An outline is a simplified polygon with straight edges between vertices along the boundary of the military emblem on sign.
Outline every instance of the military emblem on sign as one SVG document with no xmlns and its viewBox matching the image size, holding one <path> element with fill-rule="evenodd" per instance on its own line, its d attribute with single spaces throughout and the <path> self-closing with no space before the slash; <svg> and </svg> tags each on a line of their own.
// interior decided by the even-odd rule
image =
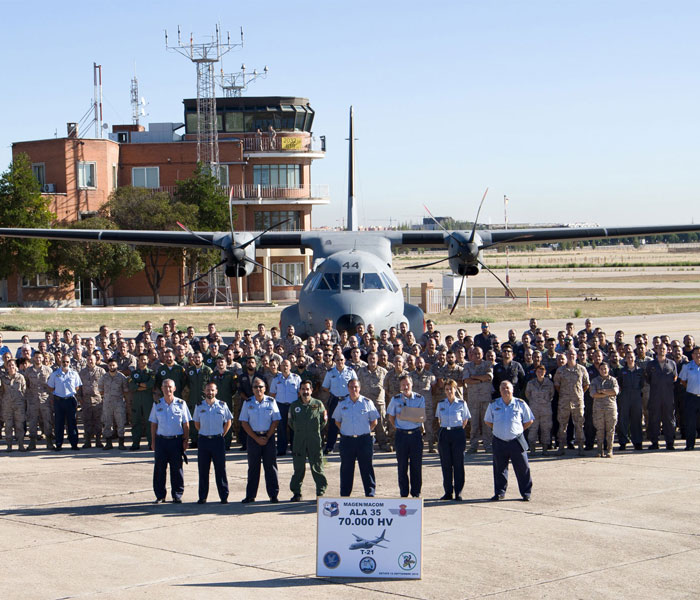
<svg viewBox="0 0 700 600">
<path fill-rule="evenodd" d="M 403 570 L 408 571 L 412 570 L 417 564 L 417 560 L 414 554 L 410 552 L 404 552 L 399 555 L 398 560 L 399 567 Z"/>
<path fill-rule="evenodd" d="M 405 504 L 400 504 L 398 509 L 389 509 L 390 513 L 403 517 L 416 513 L 418 509 L 408 509 Z"/>
<path fill-rule="evenodd" d="M 339 506 L 338 502 L 325 502 L 323 506 L 323 514 L 328 517 L 336 517 L 339 513 Z"/>
</svg>

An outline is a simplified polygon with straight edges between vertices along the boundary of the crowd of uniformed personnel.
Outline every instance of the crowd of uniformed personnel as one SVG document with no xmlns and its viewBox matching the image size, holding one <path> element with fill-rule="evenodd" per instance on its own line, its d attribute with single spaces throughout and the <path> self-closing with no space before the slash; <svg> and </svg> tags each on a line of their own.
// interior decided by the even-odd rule
<svg viewBox="0 0 700 600">
<path fill-rule="evenodd" d="M 540 445 L 540 452 L 595 451 L 598 456 L 612 457 L 615 434 L 619 450 L 643 450 L 645 433 L 651 449 L 658 449 L 661 436 L 667 450 L 674 450 L 677 438 L 684 439 L 686 449 L 694 448 L 700 412 L 700 351 L 691 335 L 675 341 L 664 335 L 650 339 L 643 332 L 629 337 L 620 329 L 610 337 L 587 318 L 584 329 L 576 332 L 572 322 L 559 331 L 542 330 L 534 318 L 521 336 L 513 329 L 501 341 L 484 322 L 473 337 L 464 329 L 444 337 L 430 320 L 424 333 L 409 332 L 407 325 L 380 331 L 360 325 L 355 333 L 339 332 L 328 319 L 325 330 L 303 341 L 290 326 L 285 332 L 259 324 L 257 331 L 241 330 L 225 341 L 213 322 L 202 336 L 191 327 L 181 329 L 173 318 L 157 331 L 149 320 L 133 339 L 103 326 L 96 336 L 83 337 L 68 330 L 47 332 L 37 344 L 25 336 L 15 354 L 4 344 L 0 334 L 2 427 L 7 450 L 32 451 L 43 438 L 48 449 L 61 451 L 65 427 L 72 450 L 79 450 L 76 410 L 83 427 L 82 448 L 125 449 L 127 427 L 131 427 L 130 451 L 156 447 L 153 435 L 165 437 L 167 426 L 160 423 L 164 381 L 173 383 L 173 397 L 182 401 L 187 423 L 184 448 L 205 445 L 220 472 L 220 455 L 235 445 L 249 453 L 249 482 L 244 501 L 254 501 L 263 462 L 269 498 L 278 498 L 276 457 L 292 451 L 295 471 L 291 486 L 294 501 L 300 499 L 305 461 L 309 460 L 319 496 L 327 490 L 322 454 L 332 454 L 339 434 L 342 439 L 363 437 L 347 424 L 350 381 L 378 417 L 369 420 L 374 436 L 353 448 L 352 469 L 358 460 L 366 495 L 374 494 L 374 473 L 367 470 L 375 443 L 380 451 L 397 451 L 401 495 L 420 495 L 420 455 L 445 450 L 439 446 L 442 429 L 437 403 L 452 396 L 465 403 L 465 452 L 492 451 L 492 432 L 486 417 L 489 406 L 500 394 L 501 382 L 511 382 L 514 397 L 524 399 L 535 418 L 526 436 L 530 454 Z M 222 422 L 221 431 L 202 435 L 198 415 L 206 413 L 206 402 Z M 424 407 L 425 419 L 402 420 L 401 407 Z M 221 450 L 208 447 L 211 437 L 221 437 Z M 340 491 L 350 493 L 353 484 L 344 476 Z M 222 502 L 229 495 L 216 474 Z M 451 446 L 445 460 L 453 465 L 456 451 Z M 459 473 L 449 489 L 463 485 Z M 200 489 L 200 501 L 206 501 L 206 490 Z M 418 396 L 423 402 L 408 402 Z"/>
</svg>

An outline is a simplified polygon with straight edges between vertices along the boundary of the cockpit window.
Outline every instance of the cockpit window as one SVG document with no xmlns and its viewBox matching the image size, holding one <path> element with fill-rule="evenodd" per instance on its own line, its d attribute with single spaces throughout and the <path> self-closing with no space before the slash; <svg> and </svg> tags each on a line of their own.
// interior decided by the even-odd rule
<svg viewBox="0 0 700 600">
<path fill-rule="evenodd" d="M 362 286 L 363 290 L 379 290 L 385 288 L 384 284 L 381 279 L 377 273 L 363 273 L 362 278 Z"/>
<path fill-rule="evenodd" d="M 317 285 L 318 281 L 322 275 L 321 273 L 315 273 L 312 277 L 308 278 L 302 289 L 304 291 L 308 291 L 314 289 Z"/>
<path fill-rule="evenodd" d="M 316 289 L 320 290 L 324 290 L 337 291 L 339 288 L 339 273 L 324 273 L 321 278 Z"/>
<path fill-rule="evenodd" d="M 359 291 L 360 287 L 360 275 L 361 274 L 357 273 L 346 272 L 342 274 L 342 290 L 355 290 Z"/>
<path fill-rule="evenodd" d="M 396 292 L 398 289 L 389 276 L 384 273 L 380 273 L 382 278 L 386 284 L 386 285 L 392 292 Z"/>
</svg>

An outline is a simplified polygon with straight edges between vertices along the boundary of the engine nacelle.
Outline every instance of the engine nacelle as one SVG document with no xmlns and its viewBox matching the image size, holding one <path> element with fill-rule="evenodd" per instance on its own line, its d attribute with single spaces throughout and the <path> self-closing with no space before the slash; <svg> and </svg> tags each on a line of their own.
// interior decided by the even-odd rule
<svg viewBox="0 0 700 600">
<path fill-rule="evenodd" d="M 230 245 L 224 250 L 223 255 L 227 260 L 225 268 L 225 273 L 227 277 L 246 277 L 252 273 L 255 268 L 255 245 L 252 234 L 247 232 L 236 233 Z"/>
<path fill-rule="evenodd" d="M 463 232 L 457 231 L 452 233 L 448 247 L 449 264 L 453 273 L 460 276 L 476 276 L 480 271 L 480 266 L 478 262 L 481 239 L 477 234 L 473 241 L 469 242 Z"/>
</svg>

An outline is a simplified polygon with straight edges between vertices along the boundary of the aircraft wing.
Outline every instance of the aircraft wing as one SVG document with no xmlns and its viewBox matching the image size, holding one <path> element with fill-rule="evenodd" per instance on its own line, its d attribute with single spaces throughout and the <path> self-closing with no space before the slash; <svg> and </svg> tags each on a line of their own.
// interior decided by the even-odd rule
<svg viewBox="0 0 700 600">
<path fill-rule="evenodd" d="M 353 533 L 352 535 L 355 537 L 356 541 L 366 541 L 365 539 L 358 535 Z"/>
<path fill-rule="evenodd" d="M 4 228 L 0 228 L 0 237 L 31 238 L 71 241 L 96 241 L 142 245 L 210 247 L 213 242 L 227 237 L 225 233 L 205 232 L 197 232 L 199 238 L 185 231 L 110 230 L 55 229 Z"/>
<path fill-rule="evenodd" d="M 678 233 L 700 232 L 700 225 L 695 224 L 685 225 L 633 226 L 623 227 L 567 227 L 497 230 L 476 230 L 485 242 L 490 239 L 490 243 L 501 245 L 510 244 L 515 245 L 519 244 L 542 243 L 561 241 L 573 241 L 610 238 L 617 238 Z"/>
</svg>

